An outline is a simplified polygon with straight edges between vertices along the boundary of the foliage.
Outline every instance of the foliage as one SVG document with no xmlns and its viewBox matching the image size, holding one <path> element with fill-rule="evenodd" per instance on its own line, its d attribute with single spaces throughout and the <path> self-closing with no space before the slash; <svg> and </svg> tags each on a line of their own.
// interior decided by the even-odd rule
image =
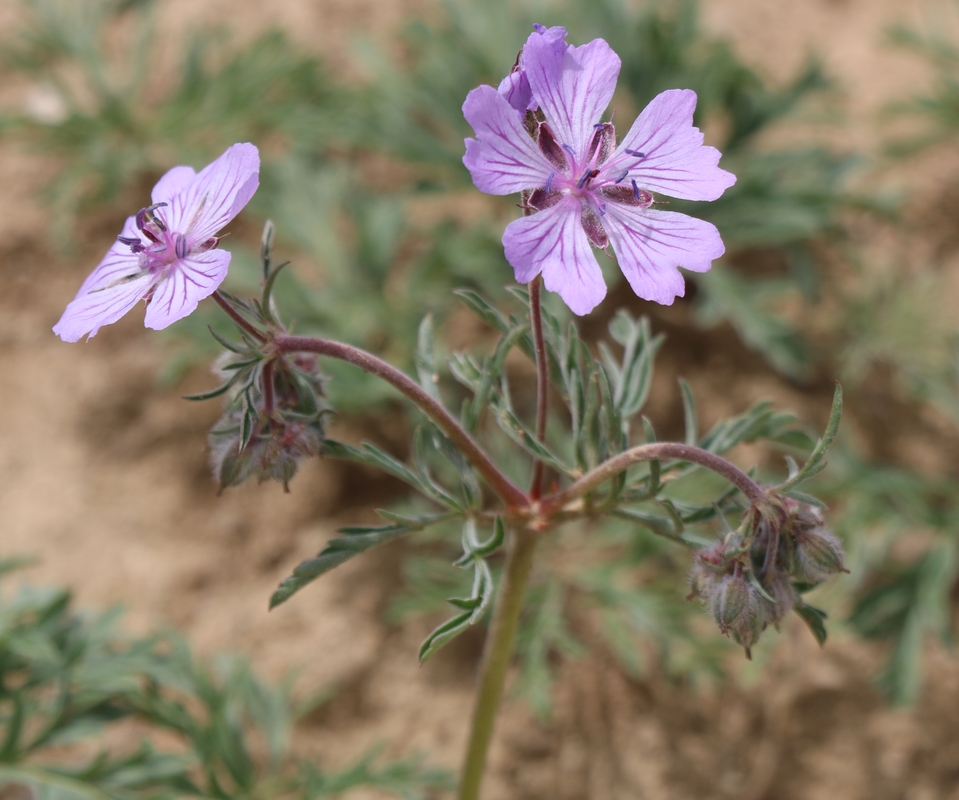
<svg viewBox="0 0 959 800">
<path fill-rule="evenodd" d="M 719 485 L 698 467 L 678 460 L 654 461 L 617 476 L 583 498 L 591 516 L 611 515 L 619 522 L 570 524 L 549 547 L 548 561 L 576 566 L 546 571 L 533 582 L 519 642 L 523 671 L 520 685 L 541 713 L 548 712 L 552 652 L 575 654 L 581 649 L 571 621 L 572 603 L 598 616 L 610 647 L 633 672 L 641 669 L 641 640 L 655 642 L 657 654 L 669 671 L 720 670 L 721 646 L 701 643 L 695 631 L 698 614 L 677 589 L 687 560 L 668 555 L 647 533 L 693 549 L 709 543 L 745 510 L 735 489 Z M 582 474 L 640 441 L 656 441 L 652 425 L 641 414 L 649 393 L 655 357 L 663 338 L 651 334 L 649 322 L 621 312 L 610 324 L 611 343 L 600 345 L 598 358 L 582 340 L 575 324 L 564 325 L 550 313 L 543 311 L 549 366 L 566 409 L 556 412 L 546 441 L 541 443 L 523 423 L 513 405 L 507 358 L 515 348 L 533 358 L 533 342 L 525 315 L 502 312 L 473 290 L 460 290 L 460 299 L 500 336 L 486 356 L 454 352 L 448 359 L 449 374 L 467 393 L 460 401 L 462 425 L 487 439 L 500 435 L 496 452 L 506 453 L 511 446 L 518 455 L 505 456 L 519 482 L 529 481 L 529 472 L 516 464 L 541 459 L 556 476 Z M 421 661 L 483 617 L 496 581 L 486 560 L 495 556 L 504 536 L 502 520 L 483 511 L 477 474 L 431 423 L 424 423 L 415 437 L 411 464 L 405 464 L 367 441 L 358 446 L 328 440 L 326 454 L 386 470 L 425 497 L 437 511 L 412 514 L 379 510 L 389 525 L 345 528 L 314 558 L 299 565 L 274 594 L 270 604 L 282 603 L 329 569 L 372 546 L 437 525 L 447 531 L 460 519 L 462 555 L 458 558 L 434 536 L 428 537 L 428 556 L 412 556 L 405 565 L 416 594 L 396 601 L 393 614 L 435 612 L 445 597 L 455 612 L 426 639 L 420 652 Z M 720 455 L 745 442 L 771 441 L 794 451 L 813 451 L 805 466 L 779 488 L 789 496 L 814 502 L 795 488 L 823 468 L 823 455 L 836 433 L 840 404 L 836 404 L 827 435 L 815 448 L 792 414 L 774 411 L 766 401 L 699 434 L 693 397 L 684 384 L 688 442 Z M 448 397 L 456 387 L 438 380 L 430 317 L 421 324 L 417 364 L 421 385 L 439 398 L 438 385 Z M 448 553 L 455 566 L 473 570 L 472 586 L 463 597 L 457 580 L 441 569 L 438 553 Z M 492 532 L 486 542 L 479 539 L 479 525 Z M 526 290 L 514 289 L 515 298 L 527 304 Z M 572 436 L 560 433 L 568 424 Z"/>
<path fill-rule="evenodd" d="M 328 798 L 361 786 L 375 787 L 412 800 L 449 783 L 445 776 L 414 761 L 386 763 L 373 752 L 341 772 L 327 772 L 298 758 L 290 748 L 295 722 L 324 699 L 320 696 L 304 702 L 293 699 L 288 684 L 273 686 L 261 682 L 241 657 L 219 657 L 211 665 L 198 660 L 182 637 L 170 631 L 136 639 L 118 629 L 119 610 L 97 615 L 73 611 L 70 593 L 61 589 L 34 589 L 24 585 L 14 596 L 0 595 L 0 784 L 17 783 L 31 787 L 39 798 L 89 800 L 189 797 L 210 798 Z M 0 561 L 0 575 L 23 565 L 23 560 Z"/>
</svg>

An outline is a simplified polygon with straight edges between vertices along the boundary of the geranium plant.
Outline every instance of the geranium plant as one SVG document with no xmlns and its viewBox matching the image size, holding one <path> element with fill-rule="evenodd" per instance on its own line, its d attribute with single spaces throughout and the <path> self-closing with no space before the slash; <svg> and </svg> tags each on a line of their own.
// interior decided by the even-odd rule
<svg viewBox="0 0 959 800">
<path fill-rule="evenodd" d="M 667 91 L 653 99 L 618 144 L 612 120 L 603 119 L 619 74 L 619 59 L 601 38 L 577 48 L 567 44 L 565 29 L 536 27 L 500 87 L 480 86 L 467 96 L 463 111 L 476 136 L 466 140 L 464 163 L 480 191 L 518 195 L 523 215 L 507 225 L 502 242 L 529 315 L 506 314 L 470 290 L 457 293 L 501 338 L 485 357 L 455 353 L 448 371 L 462 388 L 460 413 L 448 411 L 441 397 L 430 316 L 421 326 L 416 379 L 351 344 L 290 334 L 271 295 L 282 266 L 272 264 L 273 226 L 268 223 L 261 243 L 262 294 L 247 301 L 220 290 L 230 255 L 217 248 L 219 231 L 242 209 L 257 187 L 258 157 L 252 144 L 236 144 L 202 172 L 176 166 L 156 184 L 151 204 L 128 219 L 118 240 L 53 329 L 69 342 L 93 334 L 145 298 L 147 327 L 161 328 L 190 313 L 201 299 L 212 297 L 236 324 L 237 340 L 218 339 L 226 350 L 215 367 L 223 384 L 196 399 L 223 397 L 227 408 L 211 434 L 211 460 L 220 489 L 254 477 L 290 483 L 302 458 L 314 455 L 347 459 L 382 468 L 424 496 L 433 509 L 421 515 L 380 510 L 384 526 L 344 528 L 319 554 L 295 567 L 269 600 L 272 607 L 284 602 L 324 573 L 367 548 L 433 525 L 459 522 L 463 552 L 456 565 L 474 574 L 470 596 L 449 599 L 454 615 L 430 634 L 418 653 L 422 662 L 471 625 L 491 616 L 459 792 L 461 800 L 477 797 L 537 546 L 558 527 L 571 520 L 621 518 L 692 549 L 691 595 L 705 606 L 720 630 L 749 651 L 764 631 L 796 611 L 822 642 L 824 614 L 803 601 L 805 591 L 843 569 L 843 548 L 825 526 L 820 503 L 797 488 L 825 466 L 824 455 L 838 428 L 842 393 L 837 389 L 828 428 L 801 469 L 789 458 L 789 476 L 777 486 L 764 486 L 722 456 L 743 440 L 795 440 L 791 417 L 760 406 L 699 436 L 690 423 L 685 442 L 659 442 L 648 419 L 635 424 L 647 397 L 658 342 L 645 323 L 620 312 L 610 326 L 622 355 L 601 344 L 598 356 L 580 337 L 575 324 L 564 326 L 541 306 L 542 287 L 557 293 L 576 315 L 587 314 L 603 300 L 606 289 L 594 249 L 611 250 L 636 294 L 666 305 L 685 292 L 681 268 L 704 272 L 724 250 L 719 231 L 709 222 L 659 208 L 659 195 L 694 200 L 714 200 L 735 181 L 692 121 L 697 96 L 686 88 Z M 351 445 L 327 437 L 324 422 L 329 413 L 318 358 L 341 359 L 390 383 L 424 414 L 411 447 L 412 463 L 406 463 L 370 443 Z M 536 409 L 528 421 L 514 405 L 504 362 L 514 348 L 533 359 L 536 369 Z M 669 494 L 670 484 L 696 469 L 710 470 L 728 481 L 728 488 L 705 504 L 684 503 Z M 484 443 L 499 427 L 526 461 L 498 463 Z M 546 436 L 551 397 L 562 397 L 565 433 Z M 714 524 L 711 542 L 687 534 L 687 525 Z M 501 548 L 506 552 L 497 587 L 490 561 Z M 694 421 L 690 394 L 683 390 L 687 420 Z"/>
</svg>

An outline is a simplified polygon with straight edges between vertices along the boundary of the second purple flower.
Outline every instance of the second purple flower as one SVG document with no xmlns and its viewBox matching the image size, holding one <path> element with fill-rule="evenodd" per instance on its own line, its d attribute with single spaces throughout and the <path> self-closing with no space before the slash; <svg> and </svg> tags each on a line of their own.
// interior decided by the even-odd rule
<svg viewBox="0 0 959 800">
<path fill-rule="evenodd" d="M 565 29 L 538 26 L 525 45 L 513 71 L 498 89 L 483 85 L 469 93 L 462 109 L 478 138 L 466 140 L 464 162 L 479 190 L 492 194 L 521 193 L 528 216 L 512 221 L 503 235 L 505 254 L 520 283 L 527 283 L 542 272 L 546 288 L 558 293 L 575 314 L 587 314 L 605 297 L 606 285 L 591 246 L 614 249 L 621 269 L 638 296 L 667 305 L 684 294 L 685 284 L 678 267 L 704 273 L 725 250 L 718 231 L 713 224 L 679 213 L 653 209 L 653 192 L 688 200 L 716 200 L 736 177 L 718 167 L 720 151 L 702 144 L 704 135 L 691 123 L 697 97 L 692 90 L 670 90 L 657 95 L 635 121 L 618 147 L 614 125 L 600 120 L 613 95 L 622 62 L 602 38 L 576 48 L 565 43 Z"/>
</svg>

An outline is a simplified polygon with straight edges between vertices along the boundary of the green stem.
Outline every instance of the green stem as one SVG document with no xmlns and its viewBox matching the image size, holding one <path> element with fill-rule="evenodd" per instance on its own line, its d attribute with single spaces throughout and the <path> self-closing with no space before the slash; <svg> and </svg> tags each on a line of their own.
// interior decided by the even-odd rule
<svg viewBox="0 0 959 800">
<path fill-rule="evenodd" d="M 531 571 L 534 552 L 539 538 L 530 530 L 521 528 L 511 531 L 509 546 L 494 610 L 494 615 L 485 644 L 479 678 L 478 689 L 457 800 L 478 800 L 489 747 L 511 656 L 516 632 Z"/>
<path fill-rule="evenodd" d="M 472 464 L 510 509 L 527 507 L 529 501 L 527 495 L 504 475 L 480 446 L 450 413 L 447 409 L 407 375 L 386 362 L 359 348 L 327 339 L 282 334 L 274 336 L 273 343 L 278 353 L 310 352 L 339 359 L 356 366 L 390 383 L 425 412 Z"/>
<path fill-rule="evenodd" d="M 573 500 L 586 494 L 632 465 L 643 461 L 672 459 L 694 463 L 707 468 L 721 475 L 739 488 L 753 505 L 760 503 L 766 497 L 763 488 L 742 471 L 729 462 L 717 455 L 693 446 L 675 443 L 651 443 L 632 448 L 604 462 L 566 488 L 543 499 L 538 510 L 540 516 L 548 518 Z"/>
<path fill-rule="evenodd" d="M 529 283 L 530 314 L 536 360 L 537 380 L 537 406 L 535 436 L 538 442 L 545 443 L 548 409 L 548 397 L 549 383 L 547 355 L 543 330 L 541 302 L 542 278 L 538 276 Z M 545 465 L 541 459 L 535 460 L 530 492 L 531 499 L 536 500 L 542 495 Z"/>
</svg>

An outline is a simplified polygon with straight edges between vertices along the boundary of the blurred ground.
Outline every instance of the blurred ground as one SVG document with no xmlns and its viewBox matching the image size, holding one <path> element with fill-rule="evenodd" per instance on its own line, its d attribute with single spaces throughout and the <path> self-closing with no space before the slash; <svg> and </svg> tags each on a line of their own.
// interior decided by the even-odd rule
<svg viewBox="0 0 959 800">
<path fill-rule="evenodd" d="M 398 580 L 395 551 L 376 551 L 338 569 L 271 614 L 265 610 L 269 593 L 296 562 L 315 553 L 337 525 L 369 519 L 379 488 L 334 463 L 310 463 L 295 480 L 289 496 L 278 485 L 246 486 L 217 498 L 206 468 L 205 433 L 217 413 L 213 404 L 186 404 L 179 396 L 212 385 L 201 372 L 171 392 L 154 383 L 164 352 L 135 312 L 87 344 L 65 345 L 49 329 L 113 237 L 116 220 L 105 220 L 84 232 L 76 260 L 54 255 L 36 194 L 50 170 L 37 156 L 0 149 L 0 374 L 0 409 L 0 524 L 3 553 L 38 553 L 43 563 L 23 573 L 30 582 L 74 586 L 81 605 L 100 608 L 122 602 L 138 630 L 166 623 L 181 627 L 200 651 L 241 650 L 270 678 L 296 669 L 304 690 L 336 686 L 340 692 L 303 726 L 304 749 L 327 764 L 341 764 L 382 740 L 395 755 L 424 751 L 432 763 L 455 768 L 462 748 L 480 637 L 470 634 L 420 669 L 414 655 L 429 622 L 389 628 L 381 619 L 385 597 Z M 880 653 L 841 634 L 820 651 L 799 624 L 788 624 L 772 661 L 737 688 L 693 690 L 658 678 L 632 682 L 601 652 L 562 667 L 555 715 L 550 722 L 536 721 L 520 703 L 507 704 L 498 728 L 485 797 L 507 800 L 614 798 L 788 800 L 959 800 L 959 662 L 945 653 L 932 653 L 924 697 L 913 710 L 890 710 L 870 685 Z M 872 123 L 883 104 L 926 79 L 917 61 L 882 47 L 885 26 L 945 9 L 942 2 L 908 10 L 893 0 L 710 0 L 703 4 L 706 27 L 731 39 L 750 62 L 784 78 L 815 48 L 848 94 L 854 124 L 830 135 L 876 146 Z M 173 34 L 200 15 L 231 20 L 245 33 L 276 22 L 301 41 L 343 65 L 351 32 L 363 31 L 382 38 L 411 10 L 427 8 L 426 0 L 232 2 L 168 0 L 162 16 Z M 767 395 L 805 410 L 802 396 L 767 371 L 733 378 L 710 363 L 667 348 L 656 394 L 659 407 L 673 394 L 671 356 L 719 415 Z M 930 198 L 945 191 L 947 153 L 889 180 L 921 186 Z M 373 436 L 390 430 L 388 421 L 364 433 Z M 925 246 L 919 241 L 900 244 L 905 251 Z"/>
</svg>

